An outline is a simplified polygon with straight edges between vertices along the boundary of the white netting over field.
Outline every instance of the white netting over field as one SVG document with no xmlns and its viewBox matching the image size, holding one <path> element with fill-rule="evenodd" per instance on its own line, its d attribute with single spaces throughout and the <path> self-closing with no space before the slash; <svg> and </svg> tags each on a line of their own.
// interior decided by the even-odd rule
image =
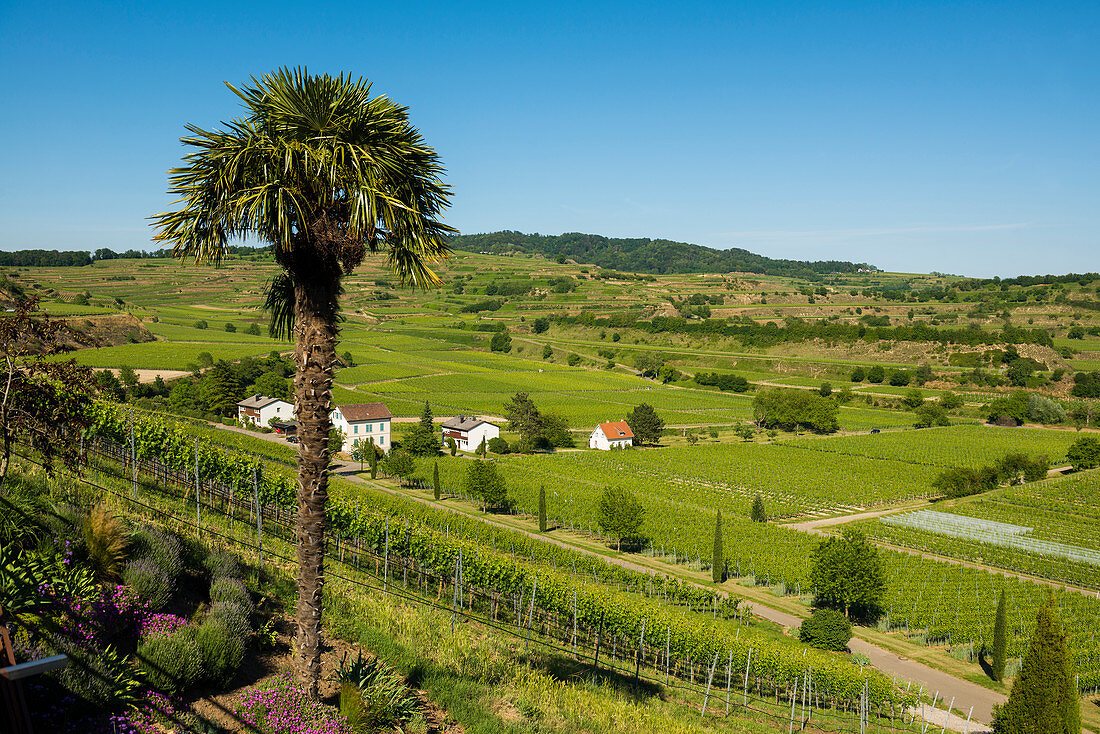
<svg viewBox="0 0 1100 734">
<path fill-rule="evenodd" d="M 1027 527 L 930 510 L 922 510 L 882 518 L 886 524 L 909 528 L 967 540 L 1014 548 L 1042 555 L 1056 556 L 1093 565 L 1100 566 L 1100 552 L 1085 548 L 1032 538 L 1025 535 L 1033 530 Z"/>
</svg>

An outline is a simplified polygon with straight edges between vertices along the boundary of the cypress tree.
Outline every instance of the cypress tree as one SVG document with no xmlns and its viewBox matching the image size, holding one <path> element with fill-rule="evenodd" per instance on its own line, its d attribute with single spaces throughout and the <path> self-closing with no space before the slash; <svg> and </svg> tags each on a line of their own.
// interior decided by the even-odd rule
<svg viewBox="0 0 1100 734">
<path fill-rule="evenodd" d="M 433 472 L 434 499 L 437 501 L 441 499 L 441 490 L 438 466 L 438 462 L 435 462 Z"/>
<path fill-rule="evenodd" d="M 1006 650 L 1007 646 L 1006 633 L 1006 602 L 1004 590 L 1002 587 L 996 611 L 993 633 L 993 642 L 991 667 L 993 680 L 1003 681 L 1006 661 Z"/>
<path fill-rule="evenodd" d="M 370 473 L 372 481 L 376 479 L 378 465 L 378 458 L 377 451 L 375 451 L 373 445 L 372 444 L 371 448 Z"/>
<path fill-rule="evenodd" d="M 722 532 L 721 514 L 719 509 L 717 515 L 714 536 L 714 540 L 712 562 L 712 581 L 715 583 L 721 583 L 723 579 L 723 566 L 724 554 Z"/>
<path fill-rule="evenodd" d="M 757 494 L 754 499 L 752 506 L 750 515 L 752 520 L 758 522 L 766 522 L 767 518 L 766 512 L 763 500 L 761 496 Z"/>
<path fill-rule="evenodd" d="M 1054 608 L 1054 597 L 1051 593 L 1047 601 L 1039 610 L 1034 631 L 1019 674 L 1014 682 L 1007 703 L 995 714 L 994 731 L 998 734 L 1078 734 L 1081 728 L 1081 718 L 1075 680 L 1065 634 Z"/>
<path fill-rule="evenodd" d="M 539 497 L 539 528 L 540 532 L 546 532 L 547 528 L 547 512 L 545 486 L 540 484 Z"/>
</svg>

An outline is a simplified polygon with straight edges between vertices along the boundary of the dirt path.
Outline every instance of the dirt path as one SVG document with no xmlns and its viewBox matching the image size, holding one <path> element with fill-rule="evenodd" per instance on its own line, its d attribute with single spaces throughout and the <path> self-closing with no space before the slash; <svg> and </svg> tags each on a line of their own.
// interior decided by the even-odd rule
<svg viewBox="0 0 1100 734">
<path fill-rule="evenodd" d="M 914 507 L 896 507 L 893 508 L 827 518 L 787 524 L 783 526 L 806 532 L 815 532 L 818 528 L 844 524 L 851 522 L 909 510 Z"/>
</svg>

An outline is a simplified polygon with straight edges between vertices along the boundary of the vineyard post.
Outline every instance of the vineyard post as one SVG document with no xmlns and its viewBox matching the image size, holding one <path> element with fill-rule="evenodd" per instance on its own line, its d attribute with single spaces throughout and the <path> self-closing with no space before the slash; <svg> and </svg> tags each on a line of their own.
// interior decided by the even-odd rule
<svg viewBox="0 0 1100 734">
<path fill-rule="evenodd" d="M 788 734 L 793 734 L 793 724 L 796 705 L 797 700 L 796 689 L 792 687 L 791 694 L 791 707 Z M 864 734 L 862 723 L 862 718 L 861 721 L 861 734 Z"/>
<path fill-rule="evenodd" d="M 454 631 L 457 614 L 458 600 L 458 587 L 459 575 L 461 564 L 462 549 L 460 548 L 457 556 L 456 556 L 453 586 L 452 615 L 451 626 L 452 636 Z"/>
<path fill-rule="evenodd" d="M 386 596 L 388 589 L 388 567 L 390 540 L 390 519 L 387 514 L 385 528 L 385 542 L 383 568 L 383 597 Z M 456 590 L 457 588 L 457 576 L 456 578 Z"/>
<path fill-rule="evenodd" d="M 137 494 L 137 464 L 134 419 L 134 412 L 131 408 L 130 415 L 130 442 L 132 469 L 132 495 L 136 500 Z"/>
<path fill-rule="evenodd" d="M 533 620 L 533 611 L 534 609 L 536 596 L 538 579 L 536 574 L 533 580 L 532 596 L 530 601 L 527 628 L 527 633 L 525 643 L 525 653 L 527 652 L 529 645 Z"/>
<path fill-rule="evenodd" d="M 718 658 L 720 653 L 716 651 L 708 676 L 706 690 L 701 715 L 705 716 L 706 709 L 709 699 L 713 677 L 715 671 Z"/>
<path fill-rule="evenodd" d="M 263 573 L 262 517 L 262 508 L 259 490 L 259 466 L 253 468 L 253 479 L 254 499 L 256 508 L 257 536 L 258 545 L 259 567 L 261 574 Z"/>
<path fill-rule="evenodd" d="M 577 653 L 577 624 L 578 620 L 577 597 L 577 591 L 575 586 L 573 592 L 573 630 L 571 643 L 573 650 L 573 654 L 576 659 Z M 575 560 L 574 562 L 574 569 L 575 567 Z"/>
<path fill-rule="evenodd" d="M 746 667 L 744 676 L 743 699 L 743 706 L 747 707 L 747 687 L 752 653 L 752 649 L 750 646 L 746 660 Z"/>
<path fill-rule="evenodd" d="M 968 734 L 969 728 L 970 723 L 973 710 L 973 706 L 971 706 L 969 710 L 967 719 L 966 724 L 964 730 L 964 734 Z"/>
<path fill-rule="evenodd" d="M 666 675 L 666 686 L 669 682 L 670 672 L 669 673 L 670 665 L 670 627 L 666 626 L 666 655 L 665 659 Z"/>
<path fill-rule="evenodd" d="M 640 635 L 638 653 L 636 663 L 635 677 L 638 678 L 640 674 L 640 665 L 644 655 L 644 638 L 647 619 L 643 619 Z"/>
<path fill-rule="evenodd" d="M 196 525 L 201 531 L 200 498 L 200 483 L 199 464 L 198 439 L 196 436 L 194 443 L 194 461 L 195 483 L 196 505 Z"/>
<path fill-rule="evenodd" d="M 800 730 L 804 729 L 805 725 L 806 709 L 807 681 L 808 683 L 808 672 L 803 674 L 800 682 L 801 684 L 801 700 L 800 723 Z"/>
<path fill-rule="evenodd" d="M 944 725 L 941 730 L 941 734 L 945 733 L 947 722 L 950 717 L 950 712 L 953 706 L 956 697 L 953 696 L 950 703 L 946 709 L 946 712 Z"/>
<path fill-rule="evenodd" d="M 726 713 L 728 716 L 730 704 L 730 692 L 732 676 L 732 662 L 733 654 L 732 649 L 729 652 L 727 668 L 727 677 Z"/>
<path fill-rule="evenodd" d="M 601 616 L 596 638 L 595 650 L 593 668 L 593 681 L 594 683 L 598 669 L 599 654 L 604 622 L 605 611 L 601 611 Z"/>
</svg>

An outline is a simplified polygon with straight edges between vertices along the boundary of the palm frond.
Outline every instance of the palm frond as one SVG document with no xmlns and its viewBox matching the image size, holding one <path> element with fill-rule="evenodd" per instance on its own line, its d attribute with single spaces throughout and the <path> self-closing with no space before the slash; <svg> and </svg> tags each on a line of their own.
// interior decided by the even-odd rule
<svg viewBox="0 0 1100 734">
<path fill-rule="evenodd" d="M 292 276 L 286 272 L 282 272 L 273 277 L 266 290 L 263 310 L 269 313 L 269 334 L 273 338 L 292 340 L 295 321 L 295 303 L 294 282 Z"/>
</svg>

